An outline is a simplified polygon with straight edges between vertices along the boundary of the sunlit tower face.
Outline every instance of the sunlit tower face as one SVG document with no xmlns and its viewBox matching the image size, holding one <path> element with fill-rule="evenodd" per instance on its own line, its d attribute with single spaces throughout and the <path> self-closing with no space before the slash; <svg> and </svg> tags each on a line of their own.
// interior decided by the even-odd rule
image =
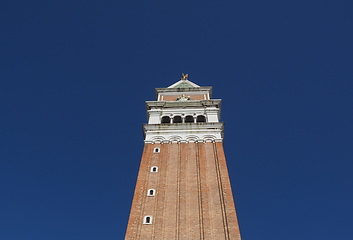
<svg viewBox="0 0 353 240">
<path fill-rule="evenodd" d="M 233 239 L 240 240 L 240 235 L 230 183 L 223 148 L 223 138 L 224 124 L 219 121 L 221 100 L 212 98 L 212 87 L 201 87 L 188 80 L 188 75 L 183 75 L 182 79 L 169 87 L 156 89 L 156 101 L 146 101 L 148 124 L 143 124 L 144 139 L 145 143 L 131 210 L 125 239 L 139 239 L 143 240 L 154 239 Z"/>
</svg>

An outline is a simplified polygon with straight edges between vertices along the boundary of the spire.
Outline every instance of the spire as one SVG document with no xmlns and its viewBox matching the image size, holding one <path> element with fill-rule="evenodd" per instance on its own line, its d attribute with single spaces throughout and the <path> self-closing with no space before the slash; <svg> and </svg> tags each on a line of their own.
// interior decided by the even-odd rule
<svg viewBox="0 0 353 240">
<path fill-rule="evenodd" d="M 169 88 L 190 88 L 201 87 L 196 84 L 188 80 L 188 74 L 186 74 L 182 73 L 182 77 L 179 81 L 168 87 Z"/>
</svg>

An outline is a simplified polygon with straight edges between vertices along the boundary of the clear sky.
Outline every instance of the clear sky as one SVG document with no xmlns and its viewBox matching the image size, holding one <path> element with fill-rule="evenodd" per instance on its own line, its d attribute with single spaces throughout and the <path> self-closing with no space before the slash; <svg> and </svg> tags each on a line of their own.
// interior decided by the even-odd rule
<svg viewBox="0 0 353 240">
<path fill-rule="evenodd" d="M 213 86 L 213 97 L 222 99 L 222 119 L 225 123 L 225 135 L 224 146 L 243 240 L 296 240 L 300 239 L 341 240 L 353 240 L 353 190 L 353 108 L 353 1 L 343 0 L 302 0 L 290 1 L 276 0 L 154 1 L 31 1 L 1 0 L 0 8 L 0 240 L 104 240 L 123 239 L 126 228 L 143 147 L 142 124 L 146 123 L 145 100 L 154 100 L 154 88 L 168 86 L 179 80 L 182 72 L 190 74 L 188 79 L 201 86 Z"/>
</svg>

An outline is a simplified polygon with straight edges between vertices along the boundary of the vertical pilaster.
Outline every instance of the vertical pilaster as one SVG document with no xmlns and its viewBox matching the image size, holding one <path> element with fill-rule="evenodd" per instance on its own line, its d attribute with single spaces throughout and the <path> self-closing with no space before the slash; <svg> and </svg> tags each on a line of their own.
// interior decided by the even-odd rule
<svg viewBox="0 0 353 240">
<path fill-rule="evenodd" d="M 207 176 L 207 169 L 205 151 L 205 143 L 201 142 L 197 142 L 198 150 L 199 170 L 200 174 L 199 183 L 200 187 L 201 203 L 200 202 L 202 216 L 201 221 L 202 227 L 203 239 L 214 239 L 213 234 L 211 222 L 210 209 L 209 194 L 209 188 L 207 180 L 206 182 Z"/>
<path fill-rule="evenodd" d="M 166 190 L 164 216 L 164 222 L 163 233 L 164 239 L 176 239 L 177 235 L 177 220 L 178 214 L 177 216 L 178 200 L 178 176 L 179 148 L 178 143 L 169 143 L 169 157 L 166 159 L 167 163 L 166 169 L 167 173 L 166 178 Z"/>
<path fill-rule="evenodd" d="M 220 199 L 220 191 L 218 182 L 217 169 L 217 163 L 215 160 L 215 156 L 212 142 L 205 142 L 204 144 L 205 158 L 204 162 L 205 168 L 205 172 L 206 172 L 204 180 L 207 186 L 208 192 L 208 197 L 207 199 L 209 207 L 210 217 L 210 235 L 214 239 L 226 239 L 223 222 L 222 211 L 222 205 Z"/>
<path fill-rule="evenodd" d="M 188 147 L 187 143 L 182 142 L 181 144 L 180 142 L 180 152 L 179 173 L 179 210 L 178 239 L 182 239 L 185 240 L 189 239 L 187 235 L 188 231 L 187 216 L 187 205 L 186 207 L 187 199 L 186 195 L 187 193 L 187 174 L 188 152 Z"/>
<path fill-rule="evenodd" d="M 188 239 L 203 239 L 202 223 L 201 202 L 201 195 L 199 169 L 199 163 L 198 156 L 197 143 L 190 142 L 186 144 L 185 143 L 187 151 L 187 161 L 185 165 L 186 171 L 186 179 L 185 183 L 186 187 L 186 224 L 187 230 L 186 234 Z"/>
</svg>

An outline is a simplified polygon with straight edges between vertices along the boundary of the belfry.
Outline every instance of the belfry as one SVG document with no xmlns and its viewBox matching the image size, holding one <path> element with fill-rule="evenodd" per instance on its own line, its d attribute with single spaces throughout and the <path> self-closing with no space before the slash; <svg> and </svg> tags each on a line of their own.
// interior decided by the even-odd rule
<svg viewBox="0 0 353 240">
<path fill-rule="evenodd" d="M 225 239 L 240 240 L 240 234 L 230 182 L 223 147 L 224 122 L 220 122 L 221 99 L 212 99 L 212 87 L 201 87 L 188 80 L 188 75 L 183 75 L 182 79 L 167 88 L 156 88 L 156 101 L 146 101 L 148 124 L 143 124 L 144 141 L 145 143 L 125 238 L 126 240 L 139 239 L 143 240 L 156 239 L 164 240 L 177 239 L 211 239 L 218 240 Z"/>
</svg>

